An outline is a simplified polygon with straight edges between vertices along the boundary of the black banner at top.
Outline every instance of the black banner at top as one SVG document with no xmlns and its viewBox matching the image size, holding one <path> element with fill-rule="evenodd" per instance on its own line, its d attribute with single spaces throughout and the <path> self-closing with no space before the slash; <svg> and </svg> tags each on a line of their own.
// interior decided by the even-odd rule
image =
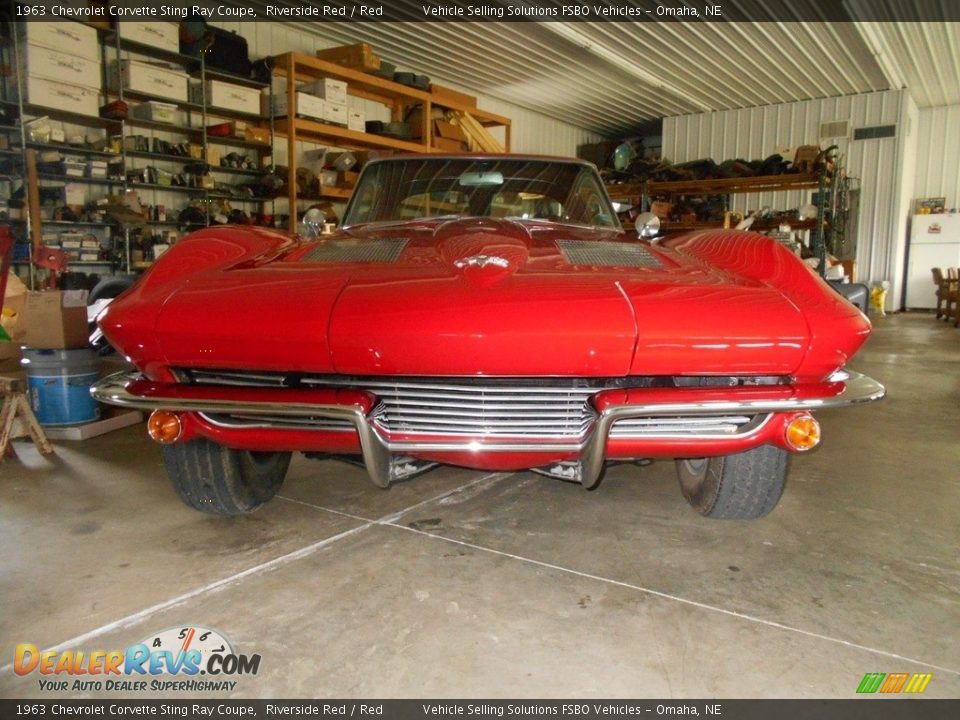
<svg viewBox="0 0 960 720">
<path fill-rule="evenodd" d="M 863 22 L 960 21 L 960 2 L 954 0 L 734 0 L 594 0 L 583 2 L 556 0 L 225 0 L 44 0 L 29 2 L 16 1 L 12 8 L 13 19 L 23 21 L 113 21 L 118 20 L 177 21 L 200 17 L 210 22 L 451 22 L 678 22 Z"/>
</svg>

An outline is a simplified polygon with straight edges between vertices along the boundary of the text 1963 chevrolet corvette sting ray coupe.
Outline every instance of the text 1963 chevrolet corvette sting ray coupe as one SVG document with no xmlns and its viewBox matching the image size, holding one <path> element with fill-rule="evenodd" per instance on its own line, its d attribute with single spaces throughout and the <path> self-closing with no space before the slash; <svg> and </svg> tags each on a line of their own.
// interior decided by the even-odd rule
<svg viewBox="0 0 960 720">
<path fill-rule="evenodd" d="M 225 226 L 197 231 L 174 245 L 99 321 L 108 340 L 134 363 L 139 372 L 111 376 L 93 388 L 103 402 L 153 410 L 148 430 L 162 444 L 166 468 L 181 499 L 200 510 L 231 515 L 251 511 L 276 494 L 293 453 L 361 457 L 374 483 L 382 487 L 442 463 L 489 470 L 532 469 L 594 488 L 607 462 L 675 458 L 682 492 L 696 510 L 709 517 L 750 518 L 768 514 L 782 495 L 789 455 L 816 446 L 821 430 L 811 411 L 879 399 L 885 389 L 871 379 L 843 367 L 868 337 L 870 322 L 786 249 L 766 236 L 711 229 L 652 243 L 622 229 L 594 167 L 582 162 L 513 156 L 421 156 L 377 160 L 365 167 L 338 231 L 317 237 L 293 237 L 264 229 Z"/>
</svg>

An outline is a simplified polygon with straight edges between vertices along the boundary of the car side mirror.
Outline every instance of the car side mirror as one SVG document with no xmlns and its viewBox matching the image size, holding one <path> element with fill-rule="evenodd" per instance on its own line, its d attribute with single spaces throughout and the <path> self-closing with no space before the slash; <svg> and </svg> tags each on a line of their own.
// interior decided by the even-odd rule
<svg viewBox="0 0 960 720">
<path fill-rule="evenodd" d="M 639 236 L 643 238 L 651 239 L 657 236 L 660 230 L 660 220 L 657 216 L 650 212 L 643 212 L 635 219 L 635 226 Z"/>
<path fill-rule="evenodd" d="M 301 224 L 300 235 L 306 239 L 317 239 L 323 232 L 325 218 L 323 212 L 317 208 L 311 208 L 306 211 Z"/>
</svg>

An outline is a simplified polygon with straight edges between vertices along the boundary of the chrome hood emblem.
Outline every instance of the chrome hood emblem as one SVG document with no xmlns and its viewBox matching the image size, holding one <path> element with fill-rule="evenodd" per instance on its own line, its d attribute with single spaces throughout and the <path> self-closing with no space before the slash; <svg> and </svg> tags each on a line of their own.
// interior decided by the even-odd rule
<svg viewBox="0 0 960 720">
<path fill-rule="evenodd" d="M 494 255 L 485 255 L 481 254 L 455 260 L 454 265 L 459 269 L 464 269 L 470 267 L 484 268 L 490 266 L 506 269 L 511 265 L 508 260 L 502 257 Z"/>
</svg>

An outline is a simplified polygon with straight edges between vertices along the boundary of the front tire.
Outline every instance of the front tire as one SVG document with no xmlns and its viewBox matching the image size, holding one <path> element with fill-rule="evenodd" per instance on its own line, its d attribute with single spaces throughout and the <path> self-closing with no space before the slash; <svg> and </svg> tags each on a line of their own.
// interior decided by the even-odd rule
<svg viewBox="0 0 960 720">
<path fill-rule="evenodd" d="M 291 457 L 290 452 L 256 452 L 231 449 L 201 438 L 162 447 L 164 463 L 174 489 L 182 501 L 190 507 L 205 513 L 234 516 L 252 512 L 276 495 L 282 484 L 288 469 Z"/>
<path fill-rule="evenodd" d="M 785 485 L 789 456 L 788 451 L 769 445 L 764 445 L 744 452 L 723 457 L 677 460 L 676 464 L 681 490 L 685 498 L 696 511 L 705 517 L 725 519 L 753 519 L 765 516 L 777 505 Z"/>
</svg>

